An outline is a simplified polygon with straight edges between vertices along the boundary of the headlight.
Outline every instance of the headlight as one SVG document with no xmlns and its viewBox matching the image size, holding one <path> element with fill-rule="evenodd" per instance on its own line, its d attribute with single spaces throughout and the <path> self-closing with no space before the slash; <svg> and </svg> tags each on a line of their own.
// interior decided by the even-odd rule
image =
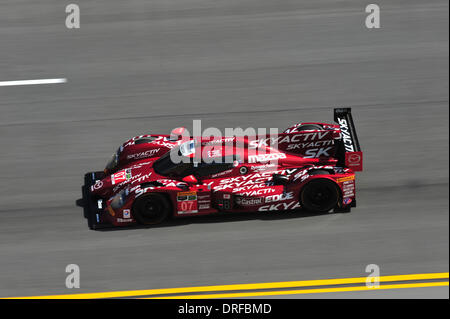
<svg viewBox="0 0 450 319">
<path fill-rule="evenodd" d="M 110 206 L 114 209 L 122 208 L 126 201 L 126 198 L 129 192 L 128 189 L 124 189 L 117 194 L 116 194 L 110 204 Z"/>
</svg>

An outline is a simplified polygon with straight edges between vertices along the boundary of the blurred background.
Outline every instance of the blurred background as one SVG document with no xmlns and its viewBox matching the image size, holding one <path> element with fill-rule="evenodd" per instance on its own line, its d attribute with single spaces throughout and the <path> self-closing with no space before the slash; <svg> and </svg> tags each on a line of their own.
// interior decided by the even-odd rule
<svg viewBox="0 0 450 319">
<path fill-rule="evenodd" d="M 127 0 L 72 1 L 80 6 L 80 29 L 69 29 L 65 27 L 67 1 L 1 0 L 0 5 L 0 81 L 57 78 L 68 78 L 65 84 L 0 87 L 0 297 L 5 296 L 278 281 L 364 276 L 365 264 L 379 264 L 382 275 L 448 271 L 448 239 L 449 48 L 448 0 L 379 0 L 381 29 L 365 28 L 367 2 L 354 0 Z M 110 156 L 125 139 L 145 133 L 168 133 L 176 126 L 191 128 L 193 119 L 202 119 L 202 127 L 276 127 L 282 130 L 300 121 L 332 121 L 332 108 L 338 106 L 351 107 L 365 159 L 364 171 L 357 178 L 358 206 L 352 213 L 308 217 L 297 214 L 275 217 L 215 218 L 184 221 L 170 227 L 103 232 L 89 231 L 75 200 L 80 198 L 84 172 L 103 169 Z M 65 289 L 65 265 L 76 262 L 81 268 L 81 288 L 75 292 Z M 419 291 L 416 296 L 449 296 L 447 290 Z"/>
</svg>

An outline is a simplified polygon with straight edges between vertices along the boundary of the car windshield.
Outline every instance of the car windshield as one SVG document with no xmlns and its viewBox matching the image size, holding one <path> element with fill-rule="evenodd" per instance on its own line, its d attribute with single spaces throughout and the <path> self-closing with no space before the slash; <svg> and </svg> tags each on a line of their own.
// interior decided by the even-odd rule
<svg viewBox="0 0 450 319">
<path fill-rule="evenodd" d="M 186 163 L 184 162 L 178 163 L 174 163 L 171 158 L 170 155 L 171 152 L 168 152 L 154 162 L 153 167 L 154 171 L 158 174 L 164 176 L 179 176 L 183 177 L 189 175 L 188 170 L 193 166 L 191 162 Z M 182 157 L 179 148 L 171 150 L 176 151 L 180 154 L 177 154 Z"/>
<path fill-rule="evenodd" d="M 201 177 L 214 174 L 233 168 L 233 161 L 236 160 L 236 156 L 229 157 L 227 156 L 221 158 L 221 162 L 206 163 L 202 161 L 198 163 L 194 163 L 193 157 L 184 156 L 181 154 L 186 154 L 182 144 L 180 147 L 175 148 L 170 152 L 168 152 L 153 163 L 153 168 L 157 174 L 169 177 L 184 177 L 189 175 L 193 175 L 197 177 Z M 171 152 L 178 152 L 178 156 L 181 157 L 182 161 L 178 163 L 173 162 L 170 155 Z M 195 153 L 193 152 L 188 154 Z"/>
</svg>

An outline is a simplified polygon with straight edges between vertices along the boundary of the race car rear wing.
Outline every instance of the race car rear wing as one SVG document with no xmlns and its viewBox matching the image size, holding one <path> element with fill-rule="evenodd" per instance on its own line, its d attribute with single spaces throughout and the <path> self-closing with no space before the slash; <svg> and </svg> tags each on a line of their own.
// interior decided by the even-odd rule
<svg viewBox="0 0 450 319">
<path fill-rule="evenodd" d="M 354 171 L 362 171 L 362 164 L 363 160 L 362 153 L 353 120 L 351 112 L 351 108 L 334 108 L 334 121 L 338 123 L 340 127 L 341 131 L 341 139 L 336 151 L 336 156 L 338 160 L 338 165 L 350 168 Z"/>
</svg>

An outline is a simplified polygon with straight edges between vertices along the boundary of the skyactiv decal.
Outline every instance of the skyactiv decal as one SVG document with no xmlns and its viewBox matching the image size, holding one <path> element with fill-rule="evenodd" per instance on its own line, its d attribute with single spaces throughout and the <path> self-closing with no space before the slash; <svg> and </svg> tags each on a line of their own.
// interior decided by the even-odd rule
<svg viewBox="0 0 450 319">
<path fill-rule="evenodd" d="M 345 149 L 348 152 L 353 152 L 354 150 L 353 141 L 351 137 L 350 132 L 348 125 L 347 120 L 343 118 L 340 118 L 338 119 L 341 130 L 342 138 L 344 143 Z"/>
<path fill-rule="evenodd" d="M 311 141 L 318 139 L 320 140 L 324 138 L 328 135 L 331 134 L 329 130 L 324 132 L 316 132 L 296 134 L 294 135 L 276 136 L 260 139 L 254 140 L 249 142 L 249 148 L 259 148 L 264 146 L 266 147 L 276 143 L 280 144 L 287 143 L 297 143 Z"/>
</svg>

